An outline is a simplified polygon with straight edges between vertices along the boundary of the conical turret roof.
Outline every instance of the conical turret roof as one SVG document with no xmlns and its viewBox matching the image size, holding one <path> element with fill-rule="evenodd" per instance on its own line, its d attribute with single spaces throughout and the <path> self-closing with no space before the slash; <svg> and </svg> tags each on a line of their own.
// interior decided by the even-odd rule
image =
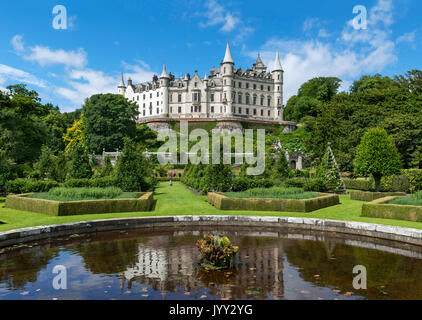
<svg viewBox="0 0 422 320">
<path fill-rule="evenodd" d="M 283 71 L 280 61 L 279 52 L 279 51 L 277 48 L 276 56 L 274 64 L 273 71 Z"/>
<path fill-rule="evenodd" d="M 227 45 L 225 55 L 223 62 L 224 63 L 230 63 L 234 64 L 234 62 L 232 58 L 229 42 L 230 41 L 227 41 Z"/>
</svg>

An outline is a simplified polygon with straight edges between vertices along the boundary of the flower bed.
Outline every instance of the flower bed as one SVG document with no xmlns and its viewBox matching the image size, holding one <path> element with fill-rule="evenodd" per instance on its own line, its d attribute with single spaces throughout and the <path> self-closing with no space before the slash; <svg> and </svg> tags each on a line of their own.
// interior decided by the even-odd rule
<svg viewBox="0 0 422 320">
<path fill-rule="evenodd" d="M 364 217 L 380 218 L 389 219 L 403 220 L 417 222 L 422 222 L 422 206 L 403 205 L 393 204 L 390 202 L 400 198 L 396 196 L 391 196 L 389 197 L 381 198 L 368 203 L 363 204 L 361 216 Z"/>
<path fill-rule="evenodd" d="M 5 207 L 8 208 L 24 211 L 34 212 L 56 216 L 65 216 L 85 214 L 117 213 L 124 212 L 139 212 L 150 211 L 153 206 L 153 193 L 134 193 L 139 197 L 135 199 L 115 199 L 89 200 L 66 202 L 62 202 L 42 199 L 30 198 L 33 194 L 25 194 L 10 196 L 6 198 L 6 203 Z"/>
<path fill-rule="evenodd" d="M 219 210 L 234 210 L 257 211 L 268 211 L 291 212 L 312 212 L 324 208 L 340 204 L 339 196 L 335 194 L 326 194 L 318 193 L 318 197 L 310 199 L 264 199 L 230 198 L 221 193 L 208 193 L 208 202 Z"/>
</svg>

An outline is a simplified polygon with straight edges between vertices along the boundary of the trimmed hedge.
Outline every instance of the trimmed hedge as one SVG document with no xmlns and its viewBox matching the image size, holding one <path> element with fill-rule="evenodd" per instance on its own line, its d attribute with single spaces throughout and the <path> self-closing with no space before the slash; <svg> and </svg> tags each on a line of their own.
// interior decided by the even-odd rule
<svg viewBox="0 0 422 320">
<path fill-rule="evenodd" d="M 276 199 L 243 199 L 229 198 L 219 193 L 208 193 L 208 202 L 219 210 L 227 210 L 264 211 L 296 212 L 312 212 L 324 208 L 340 204 L 339 197 L 338 195 L 330 194 L 319 194 L 322 196 L 316 198 L 300 200 Z"/>
<path fill-rule="evenodd" d="M 153 193 L 149 192 L 150 193 L 136 193 L 140 197 L 137 199 L 117 199 L 95 200 L 91 200 L 67 202 L 60 202 L 41 199 L 27 198 L 29 194 L 25 194 L 10 196 L 6 198 L 6 203 L 5 207 L 8 208 L 23 211 L 34 212 L 56 216 L 65 216 L 87 214 L 118 213 L 123 212 L 141 212 L 150 211 L 153 207 L 154 202 Z"/>
<path fill-rule="evenodd" d="M 345 184 L 347 189 L 358 190 L 364 191 L 368 191 L 372 190 L 372 186 L 373 182 L 372 180 L 366 179 L 360 178 L 362 179 L 357 179 L 343 178 Z"/>
<path fill-rule="evenodd" d="M 422 206 L 397 205 L 393 204 L 389 204 L 389 202 L 397 198 L 397 196 L 389 196 L 391 197 L 386 197 L 367 203 L 363 204 L 361 216 L 364 217 L 390 219 L 403 220 L 417 222 L 422 222 Z"/>
<path fill-rule="evenodd" d="M 367 192 L 363 191 L 353 190 L 354 191 L 350 191 L 350 194 L 351 200 L 370 202 L 379 199 L 391 196 L 406 196 L 406 193 L 396 192 Z"/>
</svg>

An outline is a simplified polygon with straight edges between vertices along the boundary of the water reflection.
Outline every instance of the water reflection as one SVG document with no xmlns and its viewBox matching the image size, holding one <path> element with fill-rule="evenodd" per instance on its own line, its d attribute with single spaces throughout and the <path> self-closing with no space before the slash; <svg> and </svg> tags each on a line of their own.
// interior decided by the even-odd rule
<svg viewBox="0 0 422 320">
<path fill-rule="evenodd" d="M 0 299 L 236 299 L 422 299 L 422 248 L 393 242 L 341 235 L 310 232 L 288 232 L 281 230 L 262 230 L 254 233 L 247 229 L 229 229 L 221 230 L 203 229 L 195 231 L 161 229 L 153 232 L 137 231 L 100 233 L 95 235 L 75 236 L 13 249 L 0 254 Z M 221 272 L 203 272 L 198 265 L 198 253 L 195 243 L 204 233 L 227 234 L 240 250 L 234 261 L 232 269 Z M 63 292 L 54 291 L 51 284 L 53 278 L 52 269 L 57 264 L 68 266 L 69 289 Z M 353 275 L 352 270 L 355 265 L 365 265 L 368 271 L 368 290 L 354 290 L 352 286 Z"/>
</svg>

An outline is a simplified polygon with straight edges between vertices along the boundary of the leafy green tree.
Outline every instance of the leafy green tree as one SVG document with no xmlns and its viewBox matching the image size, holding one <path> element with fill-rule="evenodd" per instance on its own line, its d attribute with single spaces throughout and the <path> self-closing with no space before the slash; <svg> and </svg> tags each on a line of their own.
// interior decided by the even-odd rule
<svg viewBox="0 0 422 320">
<path fill-rule="evenodd" d="M 392 139 L 384 129 L 376 128 L 372 128 L 365 133 L 359 146 L 358 145 L 355 161 L 355 173 L 363 175 L 372 175 L 375 182 L 375 191 L 379 193 L 381 180 L 382 177 L 400 173 L 401 167 L 400 156 L 396 147 Z"/>
<path fill-rule="evenodd" d="M 34 168 L 39 171 L 40 177 L 54 180 L 55 170 L 55 162 L 54 155 L 51 149 L 47 146 L 43 146 L 41 149 L 41 154 L 39 160 L 35 163 Z"/>
<path fill-rule="evenodd" d="M 274 172 L 273 177 L 276 178 L 285 178 L 289 177 L 291 170 L 288 163 L 285 153 L 283 150 L 277 154 L 277 158 L 274 165 Z"/>
<path fill-rule="evenodd" d="M 136 131 L 136 117 L 138 114 L 138 108 L 136 104 L 128 101 L 124 96 L 112 94 L 97 94 L 87 99 L 83 107 L 86 142 L 89 151 L 96 154 L 100 154 L 103 150 L 110 151 L 123 148 L 123 138 L 126 137 L 134 138 Z"/>
<path fill-rule="evenodd" d="M 68 127 L 67 122 L 65 116 L 56 110 L 52 110 L 42 119 L 46 127 L 46 131 L 47 135 L 46 144 L 54 153 L 65 150 L 65 144 L 63 139 L 63 135 L 65 134 Z"/>
<path fill-rule="evenodd" d="M 113 173 L 113 167 L 112 165 L 110 156 L 106 156 L 104 159 L 104 165 L 101 171 L 101 176 L 104 177 L 111 176 Z"/>
<path fill-rule="evenodd" d="M 70 165 L 69 163 L 68 179 L 76 179 L 91 178 L 93 173 L 90 164 L 88 152 L 84 146 L 78 143 L 74 148 L 71 154 Z"/>
<path fill-rule="evenodd" d="M 6 191 L 5 187 L 7 181 L 12 179 L 13 175 L 11 171 L 11 165 L 9 160 L 6 156 L 6 152 L 2 150 L 0 150 L 0 193 L 4 193 Z"/>
<path fill-rule="evenodd" d="M 128 138 L 124 138 L 124 147 L 121 155 L 118 161 L 116 169 L 116 177 L 120 188 L 125 191 L 132 192 L 147 191 L 152 187 L 151 180 L 152 170 L 147 162 L 143 153 L 140 148 L 137 148 L 133 141 Z"/>
<path fill-rule="evenodd" d="M 47 137 L 45 125 L 41 119 L 49 113 L 49 108 L 41 104 L 38 95 L 35 91 L 29 91 L 24 85 L 7 86 L 8 92 L 0 92 L 0 145 L 5 152 L 8 158 L 19 164 L 31 162 L 38 158 L 42 146 L 46 141 Z"/>
<path fill-rule="evenodd" d="M 299 122 L 306 116 L 317 116 L 317 110 L 321 105 L 323 103 L 329 102 L 337 93 L 341 83 L 340 79 L 332 77 L 320 77 L 318 78 L 313 78 L 302 85 L 299 89 L 297 95 L 291 97 L 288 102 L 284 111 L 284 116 L 286 120 Z"/>
<path fill-rule="evenodd" d="M 208 186 L 208 191 L 219 192 L 224 192 L 229 191 L 232 185 L 232 176 L 231 165 L 223 164 L 223 160 L 221 156 L 219 164 L 210 164 L 206 167 L 205 171 L 205 175 L 204 179 Z"/>
</svg>

